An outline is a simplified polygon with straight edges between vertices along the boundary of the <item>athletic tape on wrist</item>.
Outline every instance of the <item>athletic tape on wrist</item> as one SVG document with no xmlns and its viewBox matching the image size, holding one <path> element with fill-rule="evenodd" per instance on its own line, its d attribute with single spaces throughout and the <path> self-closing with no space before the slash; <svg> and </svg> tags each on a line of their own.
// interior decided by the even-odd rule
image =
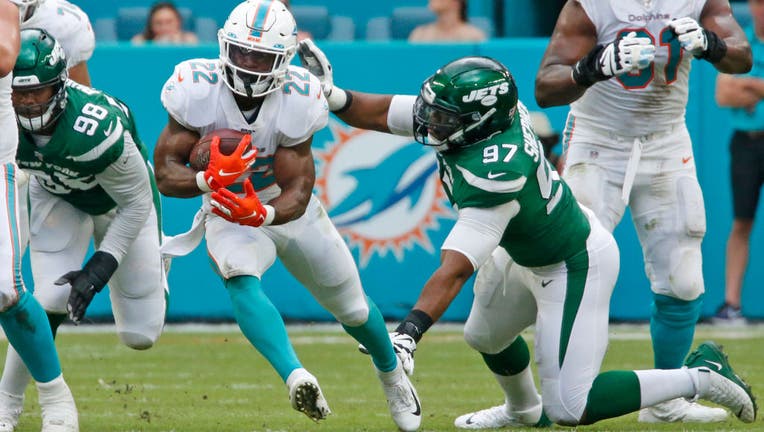
<svg viewBox="0 0 764 432">
<path fill-rule="evenodd" d="M 199 189 L 203 192 L 211 192 L 212 190 L 206 181 L 203 170 L 196 173 L 196 182 Z"/>
</svg>

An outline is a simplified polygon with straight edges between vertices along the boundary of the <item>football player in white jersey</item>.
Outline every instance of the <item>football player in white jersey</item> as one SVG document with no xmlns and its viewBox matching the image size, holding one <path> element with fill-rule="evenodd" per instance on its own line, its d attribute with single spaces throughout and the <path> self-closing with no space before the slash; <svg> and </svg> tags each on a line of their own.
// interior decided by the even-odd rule
<svg viewBox="0 0 764 432">
<path fill-rule="evenodd" d="M 28 6 L 26 14 L 22 21 L 21 28 L 42 28 L 52 35 L 62 46 L 66 55 L 69 79 L 87 86 L 92 86 L 87 65 L 95 47 L 95 37 L 88 16 L 77 6 L 65 0 L 24 0 Z"/>
<path fill-rule="evenodd" d="M 206 230 L 207 249 L 232 301 L 235 318 L 247 339 L 270 363 L 287 385 L 292 406 L 317 422 L 331 413 L 315 377 L 303 368 L 290 343 L 281 316 L 263 292 L 260 279 L 278 256 L 285 266 L 342 325 L 348 333 L 369 349 L 393 419 L 400 430 L 415 431 L 421 423 L 421 408 L 415 391 L 397 357 L 380 312 L 364 292 L 351 253 L 313 192 L 315 169 L 311 149 L 312 135 L 328 123 L 328 108 L 318 80 L 305 69 L 289 65 L 297 47 L 295 19 L 283 4 L 274 0 L 249 0 L 236 6 L 219 32 L 220 59 L 192 59 L 178 64 L 162 90 L 161 100 L 169 115 L 168 123 L 159 138 L 154 153 L 159 190 L 167 196 L 188 197 L 204 195 L 203 205 L 190 234 Z M 208 169 L 198 172 L 188 166 L 190 152 L 202 135 L 224 127 L 248 133 L 239 145 L 242 151 L 250 139 L 256 151 L 222 156 L 212 144 Z M 187 250 L 197 245 L 200 235 L 179 236 L 164 243 L 163 252 L 175 256 L 185 237 L 198 240 L 182 246 Z M 243 174 L 245 195 L 227 190 L 242 187 L 232 183 Z"/>
<path fill-rule="evenodd" d="M 0 238 L 0 265 L 3 269 L 0 278 L 0 323 L 10 343 L 20 355 L 36 382 L 42 414 L 42 432 L 75 432 L 79 430 L 77 412 L 72 395 L 63 378 L 51 330 L 43 308 L 25 288 L 21 274 L 21 250 L 18 226 L 17 189 L 16 185 L 18 169 L 14 161 L 18 140 L 16 121 L 11 102 L 11 73 L 19 51 L 19 28 L 21 17 L 27 12 L 24 0 L 0 0 L 0 162 L 3 174 L 0 183 L 0 224 L 4 225 L 3 234 Z M 6 425 L 0 424 L 0 430 L 9 430 Z"/>
<path fill-rule="evenodd" d="M 651 328 L 655 367 L 663 369 L 680 367 L 692 343 L 695 324 L 700 316 L 704 286 L 702 271 L 701 243 L 706 230 L 703 197 L 698 183 L 690 138 L 685 123 L 689 73 L 693 58 L 707 61 L 723 73 L 742 73 L 752 68 L 751 50 L 743 32 L 733 17 L 728 0 L 571 0 L 563 7 L 537 75 L 535 92 L 538 104 L 543 107 L 572 104 L 563 138 L 568 150 L 564 176 L 579 201 L 593 210 L 606 228 L 612 231 L 619 223 L 628 205 L 642 246 L 646 271 L 653 293 Z M 711 422 L 725 420 L 726 412 L 678 399 L 640 412 L 639 420 L 644 422 Z"/>
</svg>

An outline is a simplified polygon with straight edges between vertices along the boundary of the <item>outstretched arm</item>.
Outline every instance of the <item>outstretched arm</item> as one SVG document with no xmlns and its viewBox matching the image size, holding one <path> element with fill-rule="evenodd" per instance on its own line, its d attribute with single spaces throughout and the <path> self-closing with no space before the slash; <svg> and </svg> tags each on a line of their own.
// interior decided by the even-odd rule
<svg viewBox="0 0 764 432">
<path fill-rule="evenodd" d="M 320 80 L 323 92 L 328 102 L 331 111 L 349 125 L 358 128 L 402 135 L 413 135 L 413 117 L 413 97 L 364 93 L 353 91 L 347 91 L 334 85 L 333 80 L 333 70 L 331 64 L 325 54 L 309 38 L 299 42 L 298 51 L 302 65 Z M 390 117 L 391 106 L 393 110 L 392 117 Z"/>
</svg>

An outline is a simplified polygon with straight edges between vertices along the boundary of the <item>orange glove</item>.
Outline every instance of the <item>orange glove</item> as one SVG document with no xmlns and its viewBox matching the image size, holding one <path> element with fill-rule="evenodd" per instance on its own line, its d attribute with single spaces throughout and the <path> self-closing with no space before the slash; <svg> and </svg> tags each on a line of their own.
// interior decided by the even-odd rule
<svg viewBox="0 0 764 432">
<path fill-rule="evenodd" d="M 273 220 L 275 216 L 275 209 L 269 205 L 263 205 L 260 201 L 249 178 L 244 183 L 245 196 L 241 197 L 227 189 L 223 188 L 212 193 L 211 200 L 212 209 L 213 213 L 231 222 L 256 227 L 270 224 Z"/>
<path fill-rule="evenodd" d="M 254 147 L 245 154 L 245 149 L 250 145 L 251 139 L 251 135 L 247 134 L 241 140 L 232 154 L 228 155 L 222 154 L 219 149 L 220 139 L 218 136 L 213 137 L 210 146 L 209 164 L 205 172 L 197 172 L 197 184 L 201 190 L 206 192 L 213 191 L 226 187 L 232 184 L 246 172 L 254 163 L 256 159 L 257 151 Z"/>
</svg>

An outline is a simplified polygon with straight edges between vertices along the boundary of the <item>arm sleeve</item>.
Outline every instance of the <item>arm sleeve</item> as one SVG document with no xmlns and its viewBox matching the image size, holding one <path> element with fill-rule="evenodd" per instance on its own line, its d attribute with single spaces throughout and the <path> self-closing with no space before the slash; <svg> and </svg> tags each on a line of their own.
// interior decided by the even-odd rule
<svg viewBox="0 0 764 432">
<path fill-rule="evenodd" d="M 389 107 L 387 121 L 389 130 L 392 134 L 404 136 L 413 136 L 414 132 L 413 119 L 414 115 L 413 110 L 416 97 L 409 95 L 395 95 L 392 99 Z"/>
<path fill-rule="evenodd" d="M 101 186 L 117 204 L 117 214 L 110 224 L 104 237 L 98 249 L 112 254 L 120 263 L 131 244 L 143 227 L 150 214 L 153 203 L 151 185 L 146 164 L 129 134 L 125 134 L 125 143 L 123 153 L 118 160 L 111 164 L 102 172 L 96 175 L 96 179 Z"/>
<path fill-rule="evenodd" d="M 510 220 L 519 212 L 519 204 L 514 200 L 495 207 L 485 208 L 479 208 L 469 207 L 459 210 L 458 219 L 440 250 L 454 250 L 465 256 L 472 264 L 476 271 L 491 255 L 494 249 L 498 246 Z"/>
</svg>

